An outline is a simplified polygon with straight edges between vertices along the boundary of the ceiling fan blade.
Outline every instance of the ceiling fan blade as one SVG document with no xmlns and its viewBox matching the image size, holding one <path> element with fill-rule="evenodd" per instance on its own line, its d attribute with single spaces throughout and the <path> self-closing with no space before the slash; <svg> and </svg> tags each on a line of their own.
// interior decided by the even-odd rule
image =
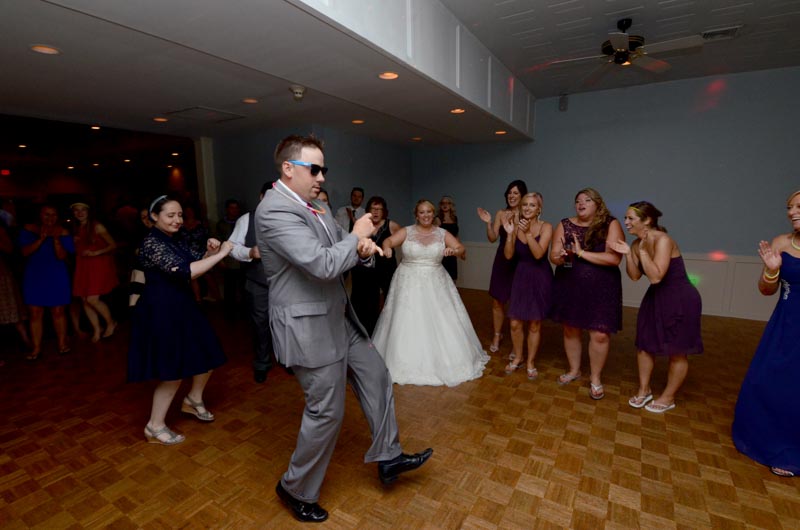
<svg viewBox="0 0 800 530">
<path fill-rule="evenodd" d="M 628 34 L 624 33 L 609 33 L 609 40 L 614 49 L 618 51 L 629 51 L 629 38 Z"/>
<path fill-rule="evenodd" d="M 575 58 L 560 60 L 556 60 L 549 63 L 548 62 L 548 66 L 551 66 L 559 64 L 569 63 L 583 61 L 591 60 L 595 60 L 601 58 L 606 58 L 606 55 L 597 55 L 595 56 L 590 56 Z"/>
<path fill-rule="evenodd" d="M 665 72 L 671 68 L 671 65 L 665 61 L 644 55 L 642 55 L 634 59 L 631 64 L 657 74 Z"/>
<path fill-rule="evenodd" d="M 613 68 L 614 64 L 610 61 L 606 61 L 601 64 L 582 79 L 579 86 L 582 87 L 591 88 L 598 84 Z"/>
<path fill-rule="evenodd" d="M 686 37 L 659 42 L 650 44 L 646 44 L 641 48 L 644 53 L 659 53 L 674 50 L 701 47 L 705 41 L 701 35 L 694 35 L 692 36 Z"/>
</svg>

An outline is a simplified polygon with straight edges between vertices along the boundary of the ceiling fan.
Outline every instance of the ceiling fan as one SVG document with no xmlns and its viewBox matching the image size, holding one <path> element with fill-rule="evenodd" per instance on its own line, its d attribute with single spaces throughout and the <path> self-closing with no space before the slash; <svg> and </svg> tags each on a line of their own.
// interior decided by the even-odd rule
<svg viewBox="0 0 800 530">
<path fill-rule="evenodd" d="M 614 64 L 624 67 L 632 65 L 657 74 L 663 73 L 672 67 L 667 62 L 650 56 L 649 54 L 698 47 L 703 45 L 704 39 L 701 35 L 697 35 L 649 44 L 645 44 L 645 37 L 638 35 L 633 35 L 626 33 L 632 24 L 632 18 L 624 18 L 617 22 L 618 32 L 609 32 L 609 39 L 601 44 L 602 55 L 561 60 L 556 60 L 548 63 L 547 66 L 582 61 L 604 59 L 602 67 L 608 64 Z"/>
</svg>

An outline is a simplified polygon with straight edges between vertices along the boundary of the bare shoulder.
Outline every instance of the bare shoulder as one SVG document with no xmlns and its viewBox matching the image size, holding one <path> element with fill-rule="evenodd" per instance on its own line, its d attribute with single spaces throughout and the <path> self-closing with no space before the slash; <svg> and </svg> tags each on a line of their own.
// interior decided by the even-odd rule
<svg viewBox="0 0 800 530">
<path fill-rule="evenodd" d="M 772 241 L 771 245 L 772 249 L 776 252 L 781 252 L 789 249 L 792 245 L 792 240 L 793 232 L 788 234 L 782 234 L 775 237 Z"/>
</svg>

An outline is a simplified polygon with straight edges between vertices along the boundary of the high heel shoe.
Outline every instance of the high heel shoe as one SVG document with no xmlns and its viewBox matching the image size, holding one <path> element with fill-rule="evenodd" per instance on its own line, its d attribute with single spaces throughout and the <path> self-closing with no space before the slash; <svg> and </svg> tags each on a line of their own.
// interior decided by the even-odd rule
<svg viewBox="0 0 800 530">
<path fill-rule="evenodd" d="M 503 333 L 496 332 L 494 335 L 495 339 L 490 346 L 489 349 L 490 352 L 494 353 L 498 352 L 500 348 L 499 344 L 503 337 Z"/>
<path fill-rule="evenodd" d="M 207 410 L 203 402 L 202 401 L 196 402 L 187 395 L 182 402 L 181 411 L 185 413 L 193 415 L 203 422 L 210 422 L 214 421 L 215 417 L 211 412 Z M 199 411 L 200 408 L 206 409 L 202 412 Z"/>
<path fill-rule="evenodd" d="M 165 445 L 174 445 L 182 442 L 185 440 L 185 436 L 174 432 L 166 426 L 156 431 L 147 425 L 146 424 L 144 432 L 145 437 L 148 443 L 155 443 Z M 163 435 L 168 433 L 169 437 L 165 440 L 160 439 L 159 436 Z"/>
</svg>

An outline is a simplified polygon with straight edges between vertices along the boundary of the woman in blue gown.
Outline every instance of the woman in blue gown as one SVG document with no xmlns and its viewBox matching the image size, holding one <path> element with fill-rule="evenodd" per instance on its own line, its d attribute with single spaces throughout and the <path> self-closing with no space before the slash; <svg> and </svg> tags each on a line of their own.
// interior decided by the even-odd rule
<svg viewBox="0 0 800 530">
<path fill-rule="evenodd" d="M 50 205 L 43 205 L 40 209 L 40 223 L 25 225 L 19 236 L 19 243 L 22 254 L 26 259 L 23 283 L 23 298 L 29 309 L 33 349 L 25 358 L 31 361 L 37 360 L 40 354 L 43 334 L 43 318 L 45 308 L 49 308 L 57 338 L 59 354 L 69 353 L 70 349 L 67 339 L 67 327 L 65 307 L 70 303 L 71 295 L 70 280 L 66 262 L 69 254 L 74 252 L 73 239 L 58 221 L 58 210 Z"/>
<path fill-rule="evenodd" d="M 778 302 L 763 334 L 742 385 L 736 406 L 732 432 L 733 441 L 739 451 L 756 461 L 770 467 L 772 473 L 782 477 L 791 477 L 800 472 L 800 410 L 795 406 L 797 381 L 800 376 L 800 258 L 800 190 L 793 193 L 787 201 L 787 214 L 794 231 L 776 237 L 771 243 L 760 241 L 759 254 L 765 266 L 757 284 L 761 293 L 768 296 L 780 291 Z"/>
<path fill-rule="evenodd" d="M 184 378 L 192 377 L 192 387 L 182 402 L 181 411 L 207 422 L 214 421 L 214 415 L 206 409 L 203 400 L 203 392 L 213 370 L 225 363 L 226 359 L 218 339 L 194 299 L 189 281 L 204 274 L 231 252 L 232 243 L 209 238 L 205 254 L 190 247 L 186 240 L 176 237 L 183 223 L 181 203 L 162 195 L 151 204 L 148 213 L 155 224 L 143 241 L 139 253 L 139 259 L 145 274 L 145 280 L 143 292 L 134 309 L 128 361 L 128 382 L 156 379 L 160 381 L 154 392 L 150 418 L 143 432 L 148 442 L 172 445 L 183 441 L 185 437 L 172 431 L 164 424 L 167 411 Z"/>
</svg>

